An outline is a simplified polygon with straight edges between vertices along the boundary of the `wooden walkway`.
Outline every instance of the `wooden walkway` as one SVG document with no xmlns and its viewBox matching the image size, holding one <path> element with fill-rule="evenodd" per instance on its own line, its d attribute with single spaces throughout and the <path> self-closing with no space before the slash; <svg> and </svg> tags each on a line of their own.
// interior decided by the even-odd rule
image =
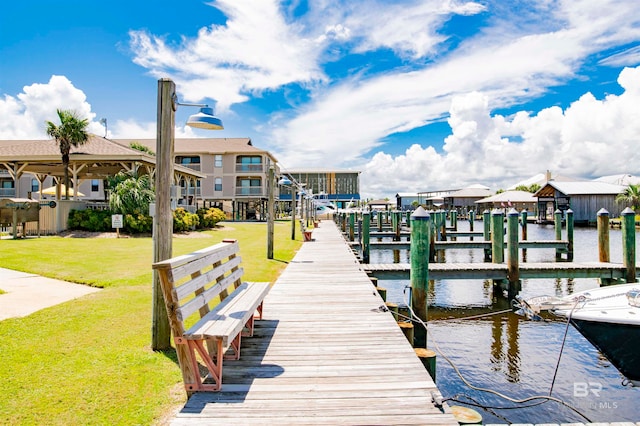
<svg viewBox="0 0 640 426">
<path fill-rule="evenodd" d="M 573 262 L 560 262 L 550 263 L 519 263 L 519 273 L 521 279 L 545 278 L 594 278 L 617 279 L 624 277 L 625 269 L 623 265 L 618 263 L 584 262 L 579 263 Z M 429 279 L 507 279 L 508 268 L 506 264 L 486 263 L 430 263 L 428 267 L 429 271 Z M 367 272 L 380 279 L 408 279 L 410 272 L 410 264 L 400 263 L 396 264 L 363 264 L 362 268 Z"/>
<path fill-rule="evenodd" d="M 325 424 L 336 425 L 361 424 L 416 424 L 458 425 L 452 415 L 441 412 L 431 401 L 431 392 L 438 392 L 433 382 L 389 312 L 381 312 L 378 308 L 384 303 L 332 221 L 323 221 L 313 233 L 315 241 L 305 243 L 274 285 L 264 304 L 264 320 L 256 322 L 255 337 L 243 339 L 240 361 L 225 361 L 222 391 L 215 393 L 195 393 L 172 421 L 172 425 L 240 425 L 263 424 L 294 425 Z"/>
</svg>

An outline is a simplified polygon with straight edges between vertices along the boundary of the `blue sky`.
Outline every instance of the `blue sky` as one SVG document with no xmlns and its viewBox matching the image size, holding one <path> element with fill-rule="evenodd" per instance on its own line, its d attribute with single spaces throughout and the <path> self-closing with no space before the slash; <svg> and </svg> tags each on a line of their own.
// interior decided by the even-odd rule
<svg viewBox="0 0 640 426">
<path fill-rule="evenodd" d="M 177 113 L 177 135 L 196 137 L 250 137 L 256 146 L 274 152 L 284 169 L 304 167 L 361 170 L 361 190 L 363 197 L 392 197 L 395 193 L 461 187 L 479 182 L 496 190 L 545 171 L 587 179 L 622 173 L 640 174 L 640 17 L 637 0 L 381 1 L 277 1 L 271 0 L 165 1 L 35 1 L 5 3 L 0 18 L 0 139 L 44 139 L 44 121 L 55 119 L 55 108 L 73 108 L 90 119 L 93 133 L 105 134 L 99 120 L 107 117 L 110 138 L 155 138 L 157 78 L 172 77 L 182 101 L 210 103 L 226 126 L 219 132 L 194 131 L 183 124 L 194 108 L 180 107 Z"/>
</svg>

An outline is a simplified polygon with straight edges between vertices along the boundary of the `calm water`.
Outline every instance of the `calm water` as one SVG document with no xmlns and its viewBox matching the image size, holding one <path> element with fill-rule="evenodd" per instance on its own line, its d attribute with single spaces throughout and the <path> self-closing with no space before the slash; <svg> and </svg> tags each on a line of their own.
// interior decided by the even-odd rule
<svg viewBox="0 0 640 426">
<path fill-rule="evenodd" d="M 509 308 L 507 303 L 493 298 L 491 282 L 479 280 L 437 280 L 430 287 L 429 347 L 436 344 L 473 385 L 498 391 L 515 399 L 522 399 L 537 395 L 549 395 L 567 323 L 551 317 L 546 322 L 533 322 L 511 313 L 496 315 L 480 319 L 463 319 L 470 315 Z M 640 421 L 640 388 L 622 387 L 623 376 L 573 327 L 569 327 L 554 386 L 552 395 L 576 408 L 593 422 Z M 524 423 L 587 422 L 585 418 L 556 402 L 533 401 L 525 404 L 516 404 L 488 393 L 474 390 L 466 386 L 442 356 L 438 355 L 437 366 L 437 384 L 444 397 L 492 408 L 472 407 L 483 415 L 484 422 Z M 599 286 L 596 279 L 537 279 L 523 281 L 521 294 L 526 297 L 542 295 L 565 295 Z M 597 234 L 595 228 L 575 228 L 574 261 L 598 261 Z M 404 304 L 409 296 L 404 295 L 408 280 L 381 280 L 380 285 L 388 289 L 387 301 Z M 391 250 L 375 250 L 371 250 L 371 263 L 409 263 L 408 250 L 402 250 L 394 254 Z M 460 249 L 445 251 L 446 262 L 483 262 L 483 250 Z M 528 240 L 551 240 L 555 238 L 553 225 L 530 225 L 528 229 Z M 528 249 L 527 262 L 555 262 L 555 249 Z M 612 262 L 622 262 L 621 231 L 610 230 L 610 250 Z M 458 225 L 459 230 L 468 230 L 468 222 L 462 220 Z M 475 222 L 475 230 L 482 230 L 482 222 Z M 464 405 L 450 400 L 450 405 Z"/>
</svg>

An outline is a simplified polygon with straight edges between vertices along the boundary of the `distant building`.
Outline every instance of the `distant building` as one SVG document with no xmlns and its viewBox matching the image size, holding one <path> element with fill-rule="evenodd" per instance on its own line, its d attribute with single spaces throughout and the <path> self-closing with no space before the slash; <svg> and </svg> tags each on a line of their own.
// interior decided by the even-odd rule
<svg viewBox="0 0 640 426">
<path fill-rule="evenodd" d="M 476 184 L 451 193 L 444 197 L 444 202 L 448 209 L 452 209 L 473 210 L 477 210 L 476 201 L 480 200 L 489 196 L 492 194 L 489 188 L 483 185 Z"/>
<path fill-rule="evenodd" d="M 554 212 L 558 209 L 564 213 L 570 208 L 574 214 L 574 223 L 579 224 L 595 223 L 597 219 L 597 212 L 603 208 L 607 210 L 612 218 L 619 216 L 625 205 L 616 202 L 615 198 L 625 190 L 626 186 L 594 181 L 562 182 L 549 181 L 533 195 L 538 199 L 538 221 L 552 221 L 554 217 Z"/>
<path fill-rule="evenodd" d="M 281 175 L 289 177 L 292 181 L 301 185 L 314 196 L 319 197 L 334 204 L 339 208 L 346 208 L 352 203 L 357 203 L 360 199 L 360 186 L 359 179 L 360 171 L 332 169 L 301 169 L 282 170 Z M 279 190 L 279 200 L 291 202 L 291 187 L 281 186 Z"/>
</svg>

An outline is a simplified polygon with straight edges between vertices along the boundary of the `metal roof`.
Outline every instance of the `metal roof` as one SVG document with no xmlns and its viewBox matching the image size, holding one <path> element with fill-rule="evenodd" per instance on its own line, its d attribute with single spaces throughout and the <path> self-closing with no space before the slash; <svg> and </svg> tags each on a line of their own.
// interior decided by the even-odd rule
<svg viewBox="0 0 640 426">
<path fill-rule="evenodd" d="M 606 182 L 590 181 L 558 182 L 550 181 L 533 195 L 536 197 L 554 196 L 548 192 L 550 188 L 552 188 L 568 196 L 577 195 L 615 195 L 619 194 L 625 190 L 626 186 L 607 183 Z"/>
<path fill-rule="evenodd" d="M 517 203 L 536 203 L 537 199 L 532 193 L 525 191 L 514 190 L 512 191 L 507 191 L 484 198 L 480 200 L 476 201 L 476 203 L 506 203 L 510 202 Z"/>
</svg>

